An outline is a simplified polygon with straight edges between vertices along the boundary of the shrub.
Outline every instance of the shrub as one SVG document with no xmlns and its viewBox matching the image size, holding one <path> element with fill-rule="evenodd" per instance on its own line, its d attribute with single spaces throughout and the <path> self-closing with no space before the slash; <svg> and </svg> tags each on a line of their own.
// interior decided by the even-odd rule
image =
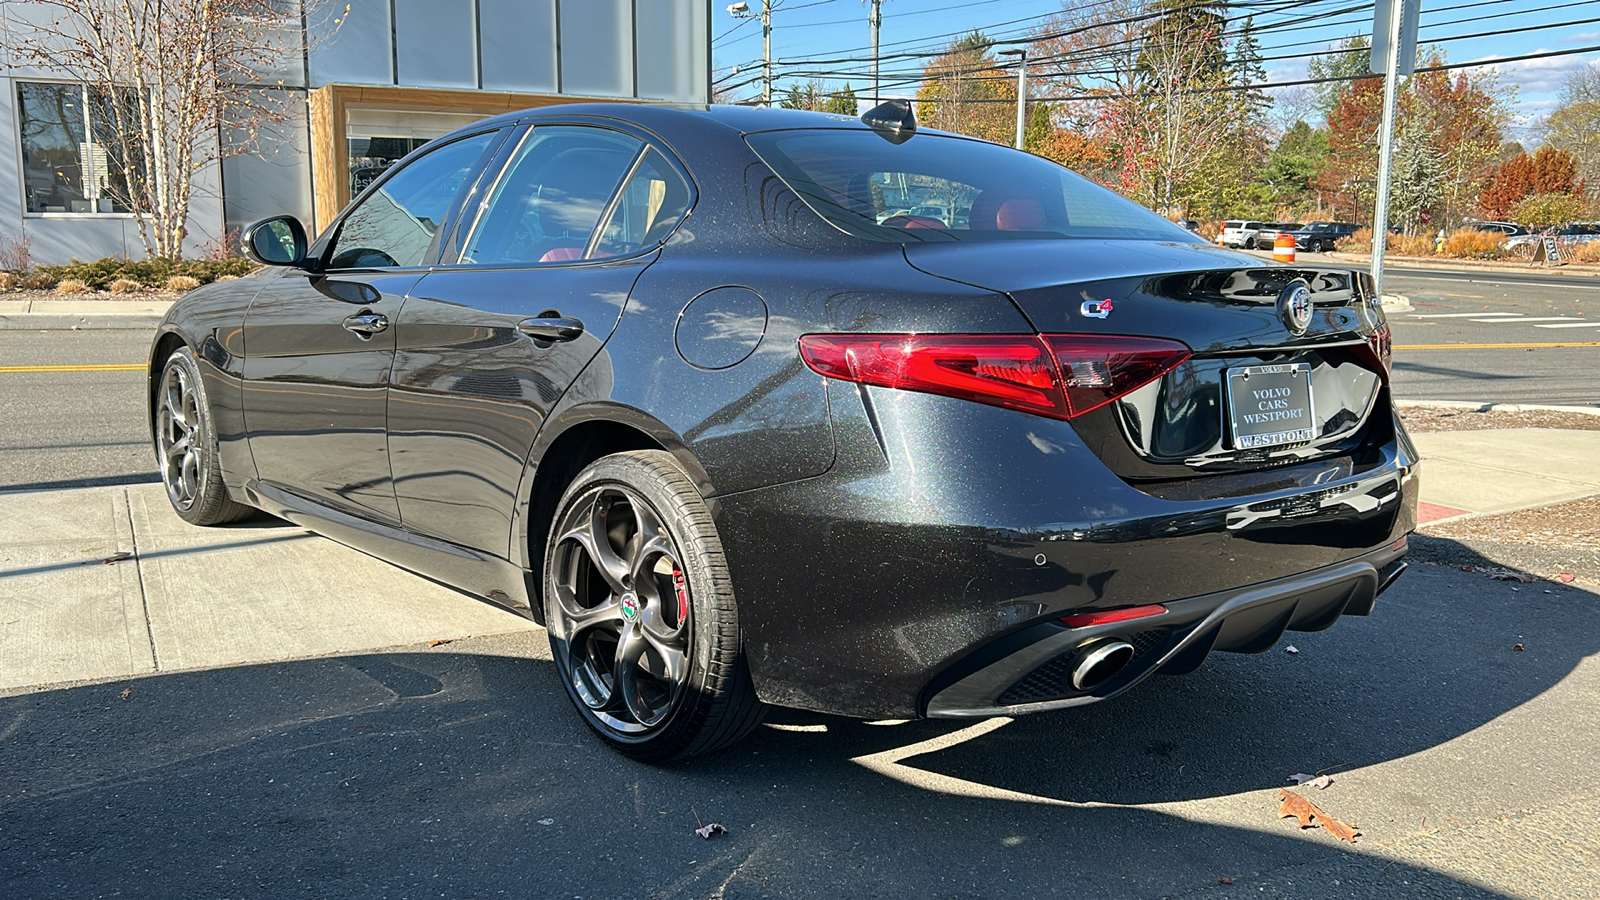
<svg viewBox="0 0 1600 900">
<path fill-rule="evenodd" d="M 31 239 L 25 232 L 17 237 L 8 235 L 0 238 L 0 270 L 7 270 L 11 272 L 20 273 L 26 272 L 31 267 Z"/>
<path fill-rule="evenodd" d="M 57 283 L 57 278 L 44 271 L 36 271 L 23 277 L 18 284 L 20 288 L 28 290 L 51 290 Z"/>
<path fill-rule="evenodd" d="M 0 292 L 4 292 L 16 289 L 20 280 L 17 276 L 10 272 L 0 271 Z"/>
<path fill-rule="evenodd" d="M 1600 241 L 1591 241 L 1577 245 L 1571 256 L 1571 261 L 1583 263 L 1600 263 Z"/>
<path fill-rule="evenodd" d="M 123 294 L 134 293 L 142 291 L 145 287 L 141 282 L 127 278 L 119 278 L 112 281 L 107 287 L 110 292 L 118 294 Z"/>
<path fill-rule="evenodd" d="M 1451 233 L 1447 236 L 1442 255 L 1451 258 L 1474 259 L 1500 259 L 1506 257 L 1505 236 L 1498 232 L 1464 228 Z"/>
<path fill-rule="evenodd" d="M 1370 253 L 1372 248 L 1372 230 L 1368 228 L 1362 228 L 1350 235 L 1337 241 L 1335 245 L 1336 249 L 1342 252 L 1365 253 Z"/>
<path fill-rule="evenodd" d="M 186 275 L 174 275 L 167 279 L 164 286 L 165 290 L 173 292 L 188 292 L 201 286 L 201 282 L 196 278 Z"/>
<path fill-rule="evenodd" d="M 1423 234 L 1413 235 L 1402 234 L 1398 235 L 1390 235 L 1386 243 L 1386 255 L 1421 257 L 1434 256 L 1436 232 L 1428 232 Z"/>
<path fill-rule="evenodd" d="M 168 279 L 179 275 L 194 278 L 202 284 L 209 283 L 224 275 L 244 275 L 257 268 L 255 264 L 241 257 L 218 260 L 188 260 L 176 261 L 157 259 L 135 261 L 116 257 L 109 257 L 87 262 L 75 261 L 59 266 L 39 266 L 36 271 L 47 274 L 57 281 L 69 278 L 80 279 L 96 289 L 107 289 L 112 282 L 121 279 L 134 281 L 142 287 L 164 287 Z"/>
<path fill-rule="evenodd" d="M 92 290 L 85 282 L 75 279 L 69 279 L 59 282 L 55 288 L 56 293 L 69 294 L 87 293 Z"/>
</svg>

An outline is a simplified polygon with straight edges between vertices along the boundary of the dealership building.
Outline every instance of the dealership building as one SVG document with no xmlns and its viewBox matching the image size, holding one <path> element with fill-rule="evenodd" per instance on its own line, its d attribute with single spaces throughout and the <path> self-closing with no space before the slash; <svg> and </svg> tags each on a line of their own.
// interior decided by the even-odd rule
<svg viewBox="0 0 1600 900">
<path fill-rule="evenodd" d="M 358 191 L 412 149 L 471 121 L 511 110 L 586 100 L 708 102 L 710 90 L 710 3 L 705 0 L 348 0 L 339 0 L 332 13 L 312 2 L 284 44 L 294 48 L 249 88 L 289 114 L 245 136 L 221 130 L 222 160 L 196 177 L 185 246 L 189 256 L 218 245 L 229 231 L 269 215 L 291 213 L 319 232 Z M 110 189 L 107 148 L 94 134 L 93 93 L 87 86 L 14 57 L 15 37 L 43 7 L 13 0 L 0 3 L 0 239 L 27 238 L 35 264 L 145 254 L 135 221 Z"/>
</svg>

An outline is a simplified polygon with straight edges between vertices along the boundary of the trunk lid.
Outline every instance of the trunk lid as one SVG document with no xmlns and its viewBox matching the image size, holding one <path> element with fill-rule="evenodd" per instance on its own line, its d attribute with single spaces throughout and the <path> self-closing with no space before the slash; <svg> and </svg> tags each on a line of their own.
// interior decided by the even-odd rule
<svg viewBox="0 0 1600 900">
<path fill-rule="evenodd" d="M 1161 483 L 1223 473 L 1233 476 L 1215 480 L 1215 489 L 1229 496 L 1262 488 L 1246 474 L 1314 462 L 1322 480 L 1329 466 L 1345 472 L 1359 471 L 1394 436 L 1387 392 L 1387 326 L 1368 275 L 1339 267 L 1268 264 L 1255 257 L 1204 244 L 1127 241 L 1053 240 L 906 246 L 907 261 L 924 272 L 1008 294 L 1041 333 L 1145 336 L 1180 340 L 1195 354 L 1162 377 L 1072 422 L 1082 438 L 1115 473 L 1132 482 Z M 1295 285 L 1304 285 L 1310 301 L 1310 317 L 1301 324 L 1288 309 Z"/>
</svg>

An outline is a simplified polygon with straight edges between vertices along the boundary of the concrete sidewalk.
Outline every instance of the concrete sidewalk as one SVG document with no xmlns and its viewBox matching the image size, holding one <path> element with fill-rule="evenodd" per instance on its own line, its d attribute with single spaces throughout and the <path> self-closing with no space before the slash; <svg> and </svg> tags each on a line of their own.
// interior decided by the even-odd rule
<svg viewBox="0 0 1600 900">
<path fill-rule="evenodd" d="M 21 693 L 57 684 L 343 654 L 465 637 L 538 630 L 526 620 L 283 522 L 262 516 L 241 526 L 208 529 L 190 526 L 173 515 L 160 484 L 0 494 L 0 627 L 8 639 L 7 653 L 0 654 L 0 694 Z M 1433 433 L 1412 436 L 1422 453 L 1423 521 L 1438 521 L 1475 513 L 1494 513 L 1600 494 L 1600 431 L 1511 429 Z"/>
</svg>

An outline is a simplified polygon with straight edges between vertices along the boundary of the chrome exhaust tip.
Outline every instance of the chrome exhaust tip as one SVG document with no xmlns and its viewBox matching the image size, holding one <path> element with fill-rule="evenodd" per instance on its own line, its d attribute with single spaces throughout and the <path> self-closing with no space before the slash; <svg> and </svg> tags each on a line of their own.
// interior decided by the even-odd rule
<svg viewBox="0 0 1600 900">
<path fill-rule="evenodd" d="M 1071 673 L 1071 684 L 1076 691 L 1088 691 L 1106 681 L 1126 666 L 1134 654 L 1133 646 L 1120 638 L 1096 644 L 1081 654 Z"/>
</svg>

